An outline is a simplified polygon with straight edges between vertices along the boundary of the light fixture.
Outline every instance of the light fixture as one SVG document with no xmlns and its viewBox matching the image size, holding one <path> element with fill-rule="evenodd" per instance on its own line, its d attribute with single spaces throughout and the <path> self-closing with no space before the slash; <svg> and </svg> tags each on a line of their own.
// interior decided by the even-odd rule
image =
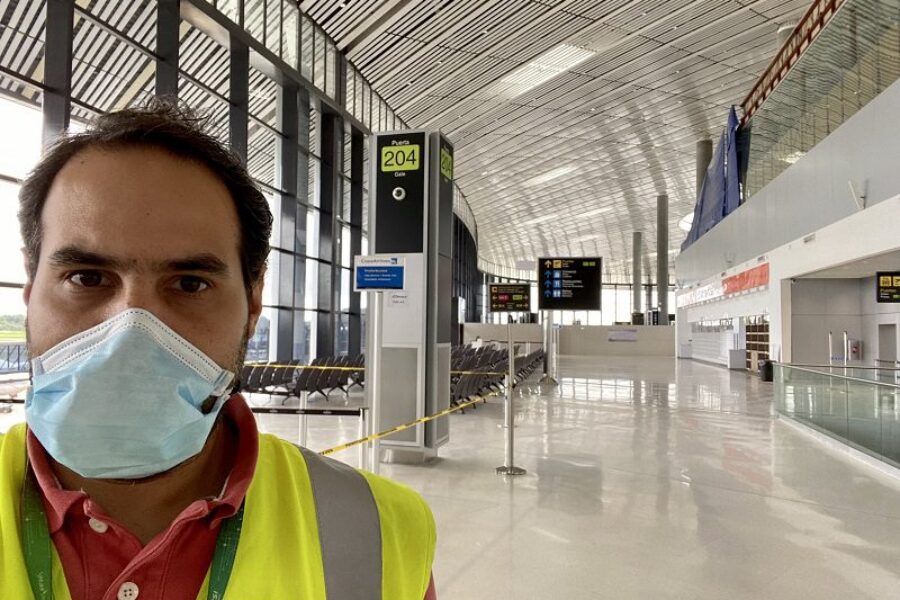
<svg viewBox="0 0 900 600">
<path fill-rule="evenodd" d="M 690 232 L 692 227 L 694 216 L 694 212 L 692 211 L 684 216 L 679 220 L 678 225 L 679 229 L 686 232 Z"/>
<path fill-rule="evenodd" d="M 538 217 L 536 217 L 527 221 L 525 221 L 521 224 L 528 226 L 542 223 L 555 219 L 559 216 L 555 214 L 548 214 Z"/>
<path fill-rule="evenodd" d="M 566 165 L 551 170 L 540 175 L 531 178 L 523 182 L 522 185 L 526 187 L 532 187 L 543 184 L 568 174 L 576 170 L 578 166 L 572 165 Z"/>
<path fill-rule="evenodd" d="M 560 44 L 529 62 L 513 70 L 485 90 L 491 93 L 509 98 L 514 98 L 544 83 L 596 55 L 593 51 L 567 44 Z"/>
<path fill-rule="evenodd" d="M 587 217 L 594 216 L 606 213 L 612 211 L 614 207 L 610 206 L 600 208 L 581 214 L 581 217 Z"/>
</svg>

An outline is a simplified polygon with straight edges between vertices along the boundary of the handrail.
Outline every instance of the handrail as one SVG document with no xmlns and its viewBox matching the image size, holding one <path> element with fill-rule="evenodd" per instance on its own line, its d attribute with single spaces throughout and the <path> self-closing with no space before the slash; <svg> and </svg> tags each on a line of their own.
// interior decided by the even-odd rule
<svg viewBox="0 0 900 600">
<path fill-rule="evenodd" d="M 741 120 L 742 127 L 747 123 L 768 97 L 785 78 L 790 70 L 818 36 L 846 0 L 815 0 L 780 49 L 773 60 L 743 101 L 742 106 L 744 114 Z"/>
<path fill-rule="evenodd" d="M 833 373 L 826 373 L 803 367 L 799 367 L 794 365 L 776 362 L 775 365 L 822 376 L 835 377 L 843 380 L 857 382 L 866 384 L 892 388 L 900 390 L 900 385 L 875 380 L 871 380 Z M 829 367 L 840 369 L 845 368 L 841 366 L 839 367 Z"/>
<path fill-rule="evenodd" d="M 886 367 L 876 367 L 858 366 L 850 364 L 846 365 L 841 364 L 839 365 L 826 365 L 804 364 L 783 363 L 775 363 L 783 366 L 794 367 L 821 368 L 829 368 L 869 370 L 886 371 L 900 371 L 900 367 L 896 368 Z M 886 361 L 890 363 L 894 361 Z"/>
</svg>

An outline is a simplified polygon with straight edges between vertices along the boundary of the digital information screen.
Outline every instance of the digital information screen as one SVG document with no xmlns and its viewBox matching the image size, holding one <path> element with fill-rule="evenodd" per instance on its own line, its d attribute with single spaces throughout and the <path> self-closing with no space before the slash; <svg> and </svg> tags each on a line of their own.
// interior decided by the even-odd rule
<svg viewBox="0 0 900 600">
<path fill-rule="evenodd" d="M 531 286 L 528 284 L 489 284 L 490 308 L 490 312 L 530 312 L 530 292 Z"/>
<path fill-rule="evenodd" d="M 601 274 L 602 258 L 595 258 L 542 258 L 538 259 L 539 310 L 601 310 Z"/>
<path fill-rule="evenodd" d="M 877 303 L 900 303 L 900 272 L 879 272 L 876 274 L 877 296 Z"/>
</svg>

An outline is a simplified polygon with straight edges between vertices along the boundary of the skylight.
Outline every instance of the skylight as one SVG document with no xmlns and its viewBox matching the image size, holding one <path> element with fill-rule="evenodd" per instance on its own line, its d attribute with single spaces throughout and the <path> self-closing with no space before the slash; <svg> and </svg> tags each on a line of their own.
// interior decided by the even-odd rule
<svg viewBox="0 0 900 600">
<path fill-rule="evenodd" d="M 533 225 L 541 223 L 550 221 L 558 218 L 558 216 L 554 214 L 548 214 L 533 218 L 523 222 L 523 225 Z"/>
<path fill-rule="evenodd" d="M 594 56 L 595 52 L 567 44 L 561 44 L 509 73 L 491 86 L 489 90 L 495 94 L 509 98 L 514 98 L 530 90 L 571 69 L 577 65 Z"/>
<path fill-rule="evenodd" d="M 537 176 L 531 178 L 523 182 L 522 186 L 531 187 L 543 184 L 575 171 L 578 167 L 574 165 L 567 165 L 556 168 Z"/>
</svg>

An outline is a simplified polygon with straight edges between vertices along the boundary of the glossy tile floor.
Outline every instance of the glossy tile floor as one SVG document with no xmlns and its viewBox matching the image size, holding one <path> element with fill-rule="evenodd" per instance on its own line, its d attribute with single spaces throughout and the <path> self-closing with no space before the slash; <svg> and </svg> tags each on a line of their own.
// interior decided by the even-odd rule
<svg viewBox="0 0 900 600">
<path fill-rule="evenodd" d="M 429 500 L 439 527 L 439 543 L 435 574 L 440 600 L 514 599 L 807 599 L 900 599 L 900 483 L 834 453 L 772 417 L 772 387 L 747 374 L 688 361 L 656 358 L 563 359 L 559 388 L 523 385 L 517 413 L 517 464 L 528 470 L 525 476 L 508 480 L 493 473 L 503 459 L 502 398 L 494 398 L 474 411 L 451 416 L 451 442 L 441 450 L 441 458 L 425 466 L 384 465 L 382 473 L 413 486 Z M 357 419 L 349 417 L 309 417 L 308 445 L 317 451 L 357 436 Z M 298 418 L 264 415 L 259 418 L 261 428 L 297 441 Z M 0 431 L 21 417 L 18 408 L 13 415 L 0 415 Z M 357 453 L 352 448 L 336 456 L 355 464 Z M 353 395 L 348 401 L 335 396 L 331 404 L 357 404 L 362 398 Z"/>
<path fill-rule="evenodd" d="M 435 575 L 441 600 L 510 599 L 745 599 L 900 599 L 900 484 L 827 450 L 772 417 L 772 386 L 746 374 L 690 361 L 603 358 L 563 360 L 559 389 L 525 386 L 517 417 L 517 461 L 529 474 L 509 481 L 492 472 L 503 460 L 502 406 L 499 397 L 474 411 L 452 416 L 452 442 L 441 450 L 441 459 L 425 467 L 386 465 L 382 472 L 419 490 L 432 506 L 440 531 Z M 349 419 L 342 428 L 312 428 L 309 446 L 320 449 L 355 434 L 355 421 Z M 353 463 L 354 450 L 343 453 Z"/>
</svg>

